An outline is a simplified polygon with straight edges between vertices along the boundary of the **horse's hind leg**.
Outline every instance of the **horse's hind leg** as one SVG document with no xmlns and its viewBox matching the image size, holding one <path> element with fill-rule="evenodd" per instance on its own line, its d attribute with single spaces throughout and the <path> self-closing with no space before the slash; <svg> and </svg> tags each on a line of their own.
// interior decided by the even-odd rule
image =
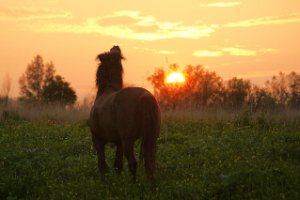
<svg viewBox="0 0 300 200">
<path fill-rule="evenodd" d="M 122 170 L 123 166 L 123 152 L 122 145 L 121 141 L 118 141 L 116 144 L 116 155 L 115 159 L 114 166 L 118 174 L 120 174 Z"/>
<path fill-rule="evenodd" d="M 96 138 L 94 134 L 92 134 L 92 138 L 94 146 L 96 150 L 98 159 L 98 167 L 101 175 L 103 175 L 106 171 L 108 167 L 106 162 L 105 159 L 105 155 L 104 148 L 105 142 L 102 141 L 97 138 Z"/>
<path fill-rule="evenodd" d="M 123 150 L 126 157 L 128 161 L 128 166 L 130 173 L 132 176 L 134 182 L 136 181 L 136 177 L 137 163 L 134 153 L 134 141 L 132 140 L 125 140 L 127 141 L 123 141 Z"/>
</svg>

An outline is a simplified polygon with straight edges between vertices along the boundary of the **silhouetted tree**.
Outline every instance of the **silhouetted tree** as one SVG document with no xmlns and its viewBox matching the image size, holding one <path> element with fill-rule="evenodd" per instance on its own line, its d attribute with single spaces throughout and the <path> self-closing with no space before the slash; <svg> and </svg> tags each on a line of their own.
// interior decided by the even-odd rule
<svg viewBox="0 0 300 200">
<path fill-rule="evenodd" d="M 54 76 L 56 71 L 54 67 L 54 65 L 52 61 L 48 62 L 50 63 L 46 63 L 45 68 L 46 68 L 45 71 L 44 78 L 44 82 L 43 84 L 45 85 L 50 84 L 48 83 L 54 79 Z"/>
<path fill-rule="evenodd" d="M 43 102 L 54 104 L 66 105 L 70 105 L 74 104 L 77 98 L 75 91 L 71 88 L 69 83 L 63 80 L 63 77 L 62 77 L 58 75 L 48 80 L 46 85 L 44 85 L 42 94 L 42 98 Z"/>
<path fill-rule="evenodd" d="M 19 80 L 20 88 L 20 94 L 22 99 L 29 101 L 39 101 L 41 100 L 41 96 L 43 84 L 44 76 L 44 68 L 45 68 L 42 57 L 39 55 L 37 55 L 30 64 L 29 63 L 25 72 L 21 77 Z"/>
<path fill-rule="evenodd" d="M 166 72 L 161 68 L 157 69 L 148 79 L 154 87 L 154 93 L 161 105 L 167 106 L 171 106 L 172 108 L 190 105 L 196 106 L 205 106 L 209 105 L 218 104 L 223 101 L 224 93 L 224 89 L 223 82 L 222 78 L 218 76 L 215 72 L 211 72 L 204 70 L 202 66 L 198 65 L 199 66 L 186 66 L 183 71 L 186 80 L 185 83 L 171 84 L 165 84 Z M 169 71 L 177 71 L 178 67 L 175 63 L 169 66 Z"/>
<path fill-rule="evenodd" d="M 276 101 L 276 105 L 277 104 L 283 108 L 288 104 L 290 96 L 289 87 L 289 82 L 286 75 L 284 73 L 280 72 L 278 76 L 273 76 L 271 80 L 266 82 L 267 89 L 269 90 L 272 96 Z"/>
<path fill-rule="evenodd" d="M 214 72 L 210 72 L 206 70 L 205 71 L 201 65 L 196 65 L 198 66 L 187 66 L 184 71 L 186 76 L 185 91 L 188 95 L 187 94 L 187 98 L 192 100 L 193 104 L 196 106 L 204 106 L 218 104 L 223 101 L 224 95 L 224 90 L 223 79 Z"/>
<path fill-rule="evenodd" d="M 7 73 L 4 78 L 2 83 L 2 87 L 0 93 L 0 105 L 2 105 L 7 106 L 9 102 L 9 96 L 11 89 L 11 79 L 9 75 Z"/>
<path fill-rule="evenodd" d="M 185 67 L 183 71 L 186 80 L 184 83 L 174 84 L 165 83 L 166 76 L 167 72 L 163 68 L 159 68 L 150 76 L 148 78 L 154 89 L 154 93 L 161 105 L 173 108 L 184 106 L 198 107 L 216 105 L 225 105 L 236 108 L 240 108 L 243 106 L 248 106 L 252 111 L 261 110 L 272 110 L 278 107 L 283 108 L 289 106 L 292 108 L 300 109 L 300 74 L 293 72 L 287 75 L 281 72 L 280 72 L 278 76 L 273 76 L 271 80 L 266 82 L 265 87 L 253 86 L 249 80 L 234 77 L 225 83 L 222 78 L 215 73 L 204 69 L 201 65 L 193 66 L 190 65 Z M 178 71 L 178 66 L 175 63 L 166 70 L 174 71 Z"/>
<path fill-rule="evenodd" d="M 250 94 L 251 84 L 249 80 L 243 80 L 242 78 L 238 78 L 234 77 L 232 79 L 228 80 L 227 85 L 226 97 L 226 101 L 230 106 L 235 107 L 241 107 L 246 101 L 247 96 Z"/>
<path fill-rule="evenodd" d="M 63 77 L 56 75 L 55 77 L 55 69 L 53 63 L 51 62 L 44 64 L 42 57 L 39 55 L 37 55 L 30 64 L 29 63 L 25 72 L 19 80 L 20 88 L 21 100 L 25 100 L 27 102 L 52 103 L 59 103 L 63 105 L 68 104 L 73 104 L 76 100 L 76 95 L 75 91 L 71 88 L 69 83 L 63 80 Z"/>
<path fill-rule="evenodd" d="M 249 99 L 249 102 L 248 102 L 253 112 L 254 111 L 261 110 L 266 111 L 272 109 L 274 109 L 276 106 L 276 101 L 271 94 L 266 88 L 260 88 L 256 86 L 252 89 Z"/>
<path fill-rule="evenodd" d="M 158 99 L 160 102 L 162 95 L 163 97 L 164 88 L 165 72 L 162 68 L 157 68 L 152 75 L 147 78 L 147 79 L 152 85 L 154 89 L 154 94 Z"/>
<path fill-rule="evenodd" d="M 154 91 L 154 95 L 158 98 L 156 99 L 160 102 L 161 106 L 165 106 L 175 108 L 179 106 L 183 103 L 184 95 L 183 96 L 184 92 L 183 93 L 184 87 L 180 84 L 166 84 L 165 81 L 166 77 L 166 73 L 163 68 L 157 68 L 153 74 L 146 79 L 153 85 Z M 169 66 L 169 71 L 174 71 L 178 70 L 178 66 L 175 64 L 173 64 Z"/>
<path fill-rule="evenodd" d="M 289 103 L 292 108 L 300 109 L 300 74 L 297 74 L 296 72 L 292 72 L 288 75 L 290 91 L 290 96 Z"/>
</svg>

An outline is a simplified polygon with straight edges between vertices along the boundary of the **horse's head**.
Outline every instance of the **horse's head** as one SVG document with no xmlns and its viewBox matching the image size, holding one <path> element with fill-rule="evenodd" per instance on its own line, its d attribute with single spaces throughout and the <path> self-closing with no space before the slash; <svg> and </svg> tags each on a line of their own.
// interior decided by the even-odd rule
<svg viewBox="0 0 300 200">
<path fill-rule="evenodd" d="M 105 52 L 98 55 L 97 58 L 101 63 L 108 63 L 106 62 L 114 63 L 121 62 L 122 59 L 125 59 L 122 54 L 121 51 L 120 47 L 118 46 L 113 46 L 110 50 L 109 52 Z"/>
<path fill-rule="evenodd" d="M 121 50 L 119 46 L 113 46 L 110 50 L 109 52 L 105 52 L 98 55 L 97 58 L 100 62 L 98 68 L 96 78 L 96 83 L 98 87 L 98 89 L 103 89 L 108 87 L 115 90 L 120 89 L 122 88 L 123 84 L 122 76 L 123 72 L 123 69 L 121 61 L 124 58 L 121 52 Z"/>
<path fill-rule="evenodd" d="M 110 49 L 110 53 L 116 53 L 121 54 L 121 50 L 119 46 L 114 46 Z"/>
</svg>

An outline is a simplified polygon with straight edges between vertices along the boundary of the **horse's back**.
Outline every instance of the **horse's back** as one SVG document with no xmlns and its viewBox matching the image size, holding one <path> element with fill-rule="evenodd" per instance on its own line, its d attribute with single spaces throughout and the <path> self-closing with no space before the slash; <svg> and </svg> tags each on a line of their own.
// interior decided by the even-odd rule
<svg viewBox="0 0 300 200">
<path fill-rule="evenodd" d="M 127 87 L 129 88 L 124 88 L 118 91 L 114 92 L 101 96 L 96 100 L 91 112 L 90 118 L 91 130 L 97 135 L 103 139 L 109 142 L 113 142 L 117 140 L 124 140 L 128 139 L 133 140 L 137 139 L 142 136 L 141 126 L 143 125 L 145 117 L 152 113 L 152 116 L 155 116 L 155 119 L 152 124 L 148 124 L 151 126 L 159 127 L 160 121 L 160 113 L 157 102 L 152 94 L 147 90 L 143 88 L 137 87 Z"/>
<path fill-rule="evenodd" d="M 134 101 L 134 102 L 142 95 L 152 95 L 149 91 L 143 88 L 139 87 L 127 87 L 118 91 L 116 95 L 116 99 L 117 101 L 121 100 L 121 101 L 129 103 L 129 101 Z"/>
</svg>

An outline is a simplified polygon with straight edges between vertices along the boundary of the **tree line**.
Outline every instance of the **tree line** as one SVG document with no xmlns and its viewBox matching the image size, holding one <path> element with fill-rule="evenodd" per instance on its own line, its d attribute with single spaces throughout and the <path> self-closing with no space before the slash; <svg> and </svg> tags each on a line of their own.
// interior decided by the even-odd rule
<svg viewBox="0 0 300 200">
<path fill-rule="evenodd" d="M 266 81 L 265 85 L 261 86 L 255 85 L 248 80 L 241 78 L 234 77 L 228 80 L 225 80 L 214 72 L 209 71 L 205 69 L 200 65 L 195 66 L 189 65 L 182 70 L 186 80 L 184 83 L 175 83 L 171 84 L 165 82 L 167 71 L 177 71 L 179 65 L 173 64 L 170 65 L 168 70 L 164 70 L 163 68 L 157 68 L 152 75 L 147 78 L 150 82 L 154 89 L 154 93 L 162 107 L 172 108 L 187 107 L 204 107 L 219 106 L 238 109 L 245 107 L 249 107 L 252 111 L 280 108 L 290 108 L 300 110 L 300 74 L 293 72 L 286 74 L 281 72 L 277 75 L 272 77 L 271 80 Z"/>
<path fill-rule="evenodd" d="M 43 59 L 40 55 L 36 55 L 32 61 L 28 64 L 26 69 L 19 79 L 20 93 L 19 101 L 24 103 L 31 104 L 41 104 L 45 105 L 54 104 L 64 106 L 68 105 L 72 105 L 76 102 L 77 98 L 76 92 L 64 78 L 60 75 L 56 74 L 56 71 L 53 62 L 44 63 Z M 0 105 L 8 105 L 9 99 L 9 95 L 11 87 L 11 81 L 8 75 L 4 80 L 2 86 L 2 91 L 0 94 Z"/>
<path fill-rule="evenodd" d="M 158 68 L 147 79 L 153 87 L 154 94 L 162 107 L 171 108 L 177 108 L 192 107 L 196 108 L 205 107 L 219 106 L 238 109 L 245 107 L 249 107 L 252 111 L 280 108 L 285 108 L 300 109 L 300 74 L 293 72 L 286 74 L 281 72 L 270 79 L 262 86 L 255 85 L 248 80 L 241 78 L 234 77 L 228 80 L 225 80 L 215 72 L 209 71 L 199 65 L 193 66 L 188 64 L 182 71 L 186 80 L 184 83 L 172 84 L 164 82 L 168 71 L 179 71 L 178 65 L 172 64 L 168 69 Z M 72 105 L 76 102 L 77 98 L 76 92 L 62 76 L 57 74 L 53 62 L 44 62 L 40 55 L 36 55 L 28 65 L 25 71 L 19 79 L 20 93 L 19 101 L 34 104 L 47 104 Z M 9 95 L 11 88 L 11 81 L 8 74 L 4 79 L 0 93 L 0 105 L 7 105 L 9 100 Z"/>
</svg>

